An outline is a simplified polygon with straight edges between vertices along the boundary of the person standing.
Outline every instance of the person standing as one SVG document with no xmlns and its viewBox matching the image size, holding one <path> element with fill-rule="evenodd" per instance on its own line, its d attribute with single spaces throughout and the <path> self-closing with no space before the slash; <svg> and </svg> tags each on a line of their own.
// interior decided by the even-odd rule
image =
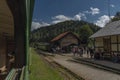
<svg viewBox="0 0 120 80">
<path fill-rule="evenodd" d="M 94 50 L 91 48 L 89 48 L 90 53 L 90 57 L 93 58 L 94 56 Z"/>
<path fill-rule="evenodd" d="M 83 48 L 80 48 L 80 56 L 83 57 Z"/>
<path fill-rule="evenodd" d="M 90 50 L 89 47 L 86 47 L 87 58 L 89 58 L 90 53 L 89 55 Z"/>
<path fill-rule="evenodd" d="M 75 47 L 73 47 L 72 50 L 73 55 L 75 56 Z"/>
</svg>

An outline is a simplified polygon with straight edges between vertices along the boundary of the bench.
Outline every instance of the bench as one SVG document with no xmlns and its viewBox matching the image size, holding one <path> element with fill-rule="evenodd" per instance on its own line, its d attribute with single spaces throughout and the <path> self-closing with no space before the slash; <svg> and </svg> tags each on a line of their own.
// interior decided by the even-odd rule
<svg viewBox="0 0 120 80">
<path fill-rule="evenodd" d="M 114 62 L 120 62 L 120 54 L 118 53 L 114 53 L 112 57 Z"/>
<path fill-rule="evenodd" d="M 104 53 L 103 58 L 104 59 L 109 60 L 115 62 L 116 62 L 120 61 L 120 54 L 117 52 L 114 52 L 110 53 Z"/>
<path fill-rule="evenodd" d="M 110 53 L 104 53 L 102 57 L 104 58 L 102 59 L 111 60 L 112 57 Z"/>
</svg>

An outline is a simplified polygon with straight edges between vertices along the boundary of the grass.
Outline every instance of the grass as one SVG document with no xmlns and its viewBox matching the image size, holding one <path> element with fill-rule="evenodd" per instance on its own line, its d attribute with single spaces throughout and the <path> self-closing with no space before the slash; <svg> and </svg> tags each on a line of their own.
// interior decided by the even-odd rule
<svg viewBox="0 0 120 80">
<path fill-rule="evenodd" d="M 30 80 L 64 80 L 62 76 L 60 75 L 58 71 L 55 70 L 42 60 L 40 56 L 38 55 L 34 49 L 31 49 L 31 58 L 32 56 L 31 60 L 32 58 L 31 63 L 32 65 L 30 67 L 31 72 L 30 75 Z"/>
</svg>

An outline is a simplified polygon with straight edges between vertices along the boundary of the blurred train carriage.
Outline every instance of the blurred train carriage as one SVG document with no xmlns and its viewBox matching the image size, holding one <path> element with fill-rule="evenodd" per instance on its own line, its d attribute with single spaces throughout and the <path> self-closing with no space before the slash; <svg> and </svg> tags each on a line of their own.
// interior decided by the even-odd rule
<svg viewBox="0 0 120 80">
<path fill-rule="evenodd" d="M 28 56 L 29 38 L 29 33 L 31 24 L 33 8 L 34 4 L 34 0 L 1 0 L 0 3 L 0 80 L 19 80 L 21 77 L 21 80 L 27 80 L 27 78 L 24 73 L 27 73 L 28 71 L 28 63 L 29 65 Z"/>
</svg>

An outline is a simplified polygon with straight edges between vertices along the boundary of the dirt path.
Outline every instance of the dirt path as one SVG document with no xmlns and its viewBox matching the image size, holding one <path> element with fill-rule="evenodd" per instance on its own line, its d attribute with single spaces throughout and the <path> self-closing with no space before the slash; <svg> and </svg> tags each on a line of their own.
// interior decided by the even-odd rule
<svg viewBox="0 0 120 80">
<path fill-rule="evenodd" d="M 50 66 L 51 67 L 58 71 L 60 74 L 60 75 L 64 77 L 64 80 L 82 80 L 84 79 L 80 79 L 82 78 L 78 76 L 70 71 L 64 67 L 60 65 L 53 60 L 53 55 L 52 57 L 50 56 L 46 56 L 40 55 L 43 59 L 43 60 L 49 64 Z"/>
<path fill-rule="evenodd" d="M 73 57 L 69 56 L 55 55 L 55 57 L 53 57 L 53 60 L 63 66 L 70 70 L 78 75 L 82 77 L 86 80 L 120 80 L 120 75 L 112 73 L 112 72 L 105 71 L 100 69 L 94 68 L 86 65 L 73 62 L 68 61 L 69 59 L 73 59 L 71 58 Z"/>
</svg>

